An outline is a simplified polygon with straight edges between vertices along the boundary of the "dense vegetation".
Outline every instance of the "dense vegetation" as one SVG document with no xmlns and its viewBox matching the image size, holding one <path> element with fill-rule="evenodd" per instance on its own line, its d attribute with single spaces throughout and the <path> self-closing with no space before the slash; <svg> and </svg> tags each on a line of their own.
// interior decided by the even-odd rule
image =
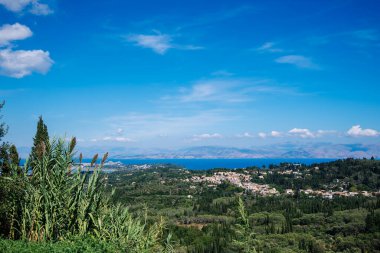
<svg viewBox="0 0 380 253">
<path fill-rule="evenodd" d="M 284 170 L 290 170 L 295 169 L 293 164 L 287 164 L 273 165 L 269 166 L 274 173 L 265 178 L 266 179 L 260 182 L 264 183 L 273 184 L 281 188 L 306 189 L 306 188 L 321 189 L 325 189 L 329 188 L 334 189 L 338 189 L 341 187 L 348 190 L 355 191 L 377 191 L 380 187 L 380 162 L 372 157 L 371 159 L 356 159 L 350 158 L 326 163 L 314 164 L 309 166 L 301 165 L 297 167 L 306 177 L 295 178 L 295 174 L 289 175 L 282 175 L 278 173 Z"/>
<path fill-rule="evenodd" d="M 17 162 L 9 151 L 7 143 L 3 145 L 1 163 L 0 190 L 0 236 L 4 239 L 0 239 L 0 252 L 60 252 L 171 252 L 170 234 L 166 235 L 167 241 L 163 238 L 164 220 L 148 221 L 146 214 L 140 213 L 131 214 L 125 205 L 112 203 L 104 191 L 104 180 L 100 172 L 108 154 L 105 154 L 101 162 L 97 165 L 98 155 L 95 155 L 91 163 L 92 173 L 88 171 L 83 171 L 79 168 L 73 171 L 73 158 L 76 141 L 74 137 L 68 144 L 61 140 L 54 140 L 47 143 L 47 129 L 40 118 L 30 160 L 26 162 L 21 169 L 17 155 Z"/>
<path fill-rule="evenodd" d="M 301 190 L 309 189 L 332 191 L 359 191 L 378 192 L 380 187 L 380 161 L 373 159 L 348 159 L 308 166 L 289 164 L 271 165 L 269 169 L 254 167 L 235 171 L 252 177 L 250 181 L 261 184 L 268 184 L 283 193 L 285 189 L 293 189 L 295 194 L 285 194 L 260 196 L 227 181 L 217 184 L 190 180 L 194 176 L 210 176 L 217 172 L 228 170 L 190 171 L 171 165 L 159 165 L 136 169 L 122 169 L 113 173 L 101 173 L 108 154 L 100 160 L 96 154 L 87 169 L 73 164 L 76 141 L 74 137 L 69 143 L 49 139 L 47 128 L 40 116 L 31 156 L 22 168 L 16 147 L 9 143 L 3 143 L 0 148 L 0 252 L 185 252 L 196 253 L 215 252 L 308 252 L 312 253 L 335 252 L 380 252 L 380 196 L 358 194 L 350 197 L 326 198 L 304 194 Z M 6 124 L 0 123 L 0 141 L 7 131 Z"/>
<path fill-rule="evenodd" d="M 256 196 L 227 182 L 211 187 L 206 183 L 194 183 L 185 179 L 195 175 L 209 175 L 222 169 L 210 171 L 189 171 L 171 165 L 153 166 L 147 169 L 116 172 L 107 176 L 108 189 L 116 189 L 112 200 L 129 204 L 131 212 L 147 207 L 152 220 L 162 216 L 167 217 L 169 229 L 173 234 L 172 239 L 176 252 L 254 252 L 253 248 L 258 252 L 379 252 L 380 244 L 380 199 L 376 197 L 365 197 L 360 195 L 352 197 L 336 197 L 330 199 L 302 194 L 271 196 Z M 380 165 L 380 161 L 361 159 L 348 159 L 329 163 L 300 167 L 306 174 L 310 174 L 314 181 L 321 186 L 337 182 L 333 177 L 333 172 L 326 173 L 326 177 L 314 176 L 312 170 L 317 166 L 319 171 L 329 168 L 344 168 L 336 175 L 343 181 L 357 183 L 354 178 L 358 174 L 371 172 L 373 177 L 378 178 Z M 283 165 L 270 168 L 275 172 L 260 180 L 254 177 L 252 181 L 266 182 L 285 189 L 289 183 L 293 189 L 306 189 L 312 186 L 308 184 L 296 185 L 297 178 L 279 172 L 288 170 L 290 165 Z M 247 219 L 243 223 L 240 200 L 241 198 Z M 364 189 L 373 189 L 371 185 L 363 183 Z M 258 168 L 248 168 L 239 172 L 258 170 Z M 251 245 L 250 251 L 245 250 L 243 245 Z"/>
</svg>

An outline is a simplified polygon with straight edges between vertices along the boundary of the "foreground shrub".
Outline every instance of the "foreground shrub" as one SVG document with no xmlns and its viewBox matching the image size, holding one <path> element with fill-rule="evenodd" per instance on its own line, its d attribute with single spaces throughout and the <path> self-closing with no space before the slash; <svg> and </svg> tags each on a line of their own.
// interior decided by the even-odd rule
<svg viewBox="0 0 380 253">
<path fill-rule="evenodd" d="M 37 158 L 32 164 L 26 163 L 24 167 L 24 172 L 18 180 L 24 182 L 25 193 L 21 202 L 20 215 L 16 216 L 11 220 L 9 238 L 14 239 L 21 238 L 25 241 L 42 242 L 49 247 L 48 242 L 68 240 L 72 238 L 82 237 L 96 239 L 101 244 L 111 243 L 121 249 L 125 249 L 129 252 L 158 252 L 164 250 L 158 242 L 162 234 L 163 222 L 156 223 L 148 226 L 145 219 L 133 218 L 126 208 L 120 205 L 114 206 L 109 202 L 109 198 L 104 194 L 102 178 L 100 173 L 102 166 L 107 158 L 107 153 L 103 158 L 100 164 L 96 166 L 97 154 L 91 164 L 94 173 L 87 171 L 83 173 L 80 169 L 73 172 L 73 154 L 76 142 L 74 137 L 67 146 L 63 140 L 52 141 L 46 149 L 44 143 L 39 146 L 37 152 Z M 14 213 L 13 208 L 8 208 L 9 213 Z M 15 179 L 9 178 L 15 183 Z"/>
</svg>

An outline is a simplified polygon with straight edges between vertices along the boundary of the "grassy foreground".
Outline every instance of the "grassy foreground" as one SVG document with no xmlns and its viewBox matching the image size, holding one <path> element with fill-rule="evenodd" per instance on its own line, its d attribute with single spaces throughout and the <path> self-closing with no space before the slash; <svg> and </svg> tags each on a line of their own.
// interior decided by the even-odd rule
<svg viewBox="0 0 380 253">
<path fill-rule="evenodd" d="M 69 239 L 61 241 L 55 242 L 48 241 L 46 242 L 31 242 L 20 240 L 10 240 L 0 239 L 0 253 L 28 253 L 32 252 L 45 253 L 55 252 L 60 253 L 72 253 L 76 252 L 91 253 L 100 253 L 127 252 L 121 245 L 117 245 L 113 243 L 98 240 L 90 237 L 85 237 L 81 238 L 77 238 Z"/>
</svg>

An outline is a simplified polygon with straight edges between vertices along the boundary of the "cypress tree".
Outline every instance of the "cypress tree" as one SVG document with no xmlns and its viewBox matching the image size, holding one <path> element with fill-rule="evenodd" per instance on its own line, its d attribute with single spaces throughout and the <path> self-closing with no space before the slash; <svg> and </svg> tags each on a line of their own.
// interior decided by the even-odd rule
<svg viewBox="0 0 380 253">
<path fill-rule="evenodd" d="M 20 158 L 16 147 L 15 145 L 11 145 L 9 151 L 10 161 L 12 165 L 19 166 L 20 162 Z"/>
<path fill-rule="evenodd" d="M 17 174 L 21 173 L 21 168 L 19 167 L 20 161 L 19 155 L 17 151 L 17 149 L 15 145 L 11 145 L 11 146 L 7 143 L 3 143 L 0 148 L 0 168 L 3 175 L 11 175 L 13 171 L 12 172 L 12 168 L 17 168 Z"/>
<path fill-rule="evenodd" d="M 21 173 L 20 160 L 21 160 L 18 153 L 17 149 L 15 145 L 11 145 L 10 149 L 9 150 L 9 154 L 10 162 L 13 166 L 17 168 L 17 174 L 20 175 Z"/>
<path fill-rule="evenodd" d="M 31 165 L 33 165 L 34 161 L 38 160 L 38 159 L 49 147 L 49 138 L 47 126 L 44 123 L 44 122 L 41 115 L 37 124 L 37 129 L 36 134 L 33 140 L 33 146 L 31 151 L 30 158 Z"/>
<path fill-rule="evenodd" d="M 11 171 L 10 157 L 9 154 L 9 144 L 7 143 L 3 143 L 0 147 L 0 165 L 1 175 L 10 175 Z"/>
<path fill-rule="evenodd" d="M 0 166 L 1 174 L 4 175 L 9 174 L 10 172 L 9 155 L 8 151 L 9 145 L 6 143 L 2 143 L 0 147 Z M 0 122 L 0 142 L 2 139 L 6 134 L 8 130 L 8 129 L 7 125 L 3 122 Z M 4 102 L 0 102 L 0 112 L 4 106 L 5 102 L 3 101 Z M 0 120 L 2 119 L 2 115 L 0 115 Z"/>
<path fill-rule="evenodd" d="M 8 126 L 3 122 L 0 122 L 0 142 L 1 140 L 6 134 L 8 130 Z M 5 102 L 3 101 L 4 102 L 0 102 L 0 112 L 4 106 Z M 2 119 L 2 115 L 0 115 L 0 120 Z"/>
</svg>

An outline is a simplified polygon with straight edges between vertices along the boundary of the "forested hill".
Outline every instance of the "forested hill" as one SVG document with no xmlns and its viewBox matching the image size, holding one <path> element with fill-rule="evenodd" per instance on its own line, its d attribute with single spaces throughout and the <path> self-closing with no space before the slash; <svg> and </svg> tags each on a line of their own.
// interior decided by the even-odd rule
<svg viewBox="0 0 380 253">
<path fill-rule="evenodd" d="M 380 187 L 380 161 L 373 159 L 357 159 L 350 158 L 342 160 L 308 165 L 288 163 L 282 163 L 278 165 L 269 165 L 268 175 L 261 180 L 265 183 L 274 184 L 284 188 L 301 189 L 305 189 L 309 188 L 318 189 L 343 190 L 354 191 L 378 191 Z"/>
<path fill-rule="evenodd" d="M 380 184 L 380 161 L 372 159 L 354 159 L 351 158 L 343 160 L 339 160 L 327 163 L 323 163 L 319 164 L 319 169 L 326 179 L 334 180 L 334 178 L 341 179 L 349 178 L 354 183 L 357 185 L 366 185 L 371 188 L 379 188 Z"/>
</svg>

